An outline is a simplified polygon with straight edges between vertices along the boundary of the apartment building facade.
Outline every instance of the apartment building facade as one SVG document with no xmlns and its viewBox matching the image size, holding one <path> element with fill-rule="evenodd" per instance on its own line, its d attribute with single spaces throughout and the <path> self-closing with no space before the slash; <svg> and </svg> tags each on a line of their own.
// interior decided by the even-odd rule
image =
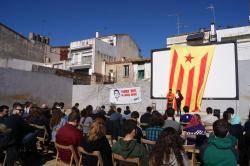
<svg viewBox="0 0 250 166">
<path fill-rule="evenodd" d="M 118 34 L 107 36 L 100 37 L 98 32 L 95 38 L 87 39 L 79 41 L 72 42 L 70 43 L 69 54 L 68 59 L 66 63 L 66 69 L 72 71 L 85 75 L 91 75 L 94 73 L 105 74 L 105 69 L 104 62 L 108 62 L 117 61 L 121 60 L 122 58 L 133 59 L 141 59 L 140 50 L 138 46 L 130 36 L 126 34 Z"/>
</svg>

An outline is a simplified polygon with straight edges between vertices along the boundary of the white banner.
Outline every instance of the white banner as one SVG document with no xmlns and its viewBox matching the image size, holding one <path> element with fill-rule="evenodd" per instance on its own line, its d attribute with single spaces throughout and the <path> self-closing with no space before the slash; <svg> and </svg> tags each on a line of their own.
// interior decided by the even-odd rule
<svg viewBox="0 0 250 166">
<path fill-rule="evenodd" d="M 142 101 L 141 96 L 140 87 L 133 87 L 131 88 L 121 88 L 111 89 L 110 92 L 110 103 L 115 104 L 129 104 L 138 103 Z"/>
</svg>

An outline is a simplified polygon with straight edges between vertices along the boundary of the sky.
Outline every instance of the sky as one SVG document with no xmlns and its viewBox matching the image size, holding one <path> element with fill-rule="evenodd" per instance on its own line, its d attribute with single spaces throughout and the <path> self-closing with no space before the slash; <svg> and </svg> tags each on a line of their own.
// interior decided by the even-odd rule
<svg viewBox="0 0 250 166">
<path fill-rule="evenodd" d="M 166 42 L 166 37 L 176 35 L 177 31 L 176 25 L 177 21 L 175 14 L 179 13 L 181 26 L 180 33 L 184 33 L 197 31 L 201 28 L 209 28 L 212 16 L 212 12 L 206 8 L 212 3 L 215 8 L 215 22 L 217 27 L 236 26 L 241 26 L 248 25 L 249 6 L 249 0 L 122 0 L 33 0 L 1 0 L 0 7 L 0 21 L 14 30 L 28 37 L 28 32 L 33 32 L 49 36 L 53 46 L 64 45 L 68 45 L 73 41 L 81 40 L 94 37 L 97 30 L 101 35 L 120 34 L 130 34 L 141 49 L 142 56 L 150 57 L 150 50 L 165 47 Z"/>
</svg>

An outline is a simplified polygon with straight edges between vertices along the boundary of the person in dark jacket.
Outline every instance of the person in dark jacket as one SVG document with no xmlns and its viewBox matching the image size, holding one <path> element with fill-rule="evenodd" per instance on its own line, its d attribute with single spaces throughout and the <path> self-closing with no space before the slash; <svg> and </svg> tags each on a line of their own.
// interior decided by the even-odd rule
<svg viewBox="0 0 250 166">
<path fill-rule="evenodd" d="M 242 166 L 246 166 L 250 165 L 250 130 L 249 130 L 245 132 L 243 136 L 239 139 L 238 143 L 239 157 L 239 164 Z"/>
<path fill-rule="evenodd" d="M 106 131 L 105 132 L 106 129 L 104 124 L 104 120 L 100 118 L 98 118 L 91 124 L 90 128 L 89 135 L 83 139 L 83 141 L 81 145 L 84 149 L 86 151 L 90 153 L 94 152 L 95 151 L 100 151 L 104 166 L 112 166 L 112 151 L 108 141 L 105 135 Z M 97 158 L 92 156 L 84 156 L 83 165 L 85 166 L 89 166 L 96 165 L 97 163 Z"/>
<path fill-rule="evenodd" d="M 250 131 L 250 110 L 249 112 L 248 119 L 245 123 L 244 126 L 244 130 L 245 132 Z"/>
<path fill-rule="evenodd" d="M 183 99 L 183 97 L 179 89 L 178 91 L 177 89 L 176 93 L 175 98 L 177 109 L 177 116 L 180 116 L 181 114 L 181 103 Z"/>
<path fill-rule="evenodd" d="M 125 158 L 137 158 L 137 156 L 140 160 L 140 165 L 143 166 L 148 166 L 149 162 L 148 161 L 148 153 L 146 149 L 143 145 L 138 143 L 134 138 L 136 134 L 136 122 L 133 120 L 126 120 L 122 128 L 123 134 L 126 136 L 123 138 L 119 139 L 117 143 L 113 145 L 112 150 L 113 152 L 122 156 Z M 131 164 L 129 165 L 131 166 Z"/>
<path fill-rule="evenodd" d="M 11 129 L 11 133 L 10 133 L 13 138 L 15 138 L 15 142 L 18 144 L 21 144 L 22 140 L 24 137 L 26 135 L 34 132 L 34 128 L 30 126 L 24 121 L 22 117 L 23 109 L 21 104 L 19 103 L 14 103 L 13 106 L 12 115 L 0 121 L 0 123 L 6 124 L 7 128 Z"/>
<path fill-rule="evenodd" d="M 6 151 L 7 155 L 6 160 L 6 164 L 7 166 L 11 166 L 14 165 L 15 161 L 17 160 L 18 156 L 17 148 L 14 143 L 15 143 L 14 139 L 11 135 L 11 129 L 8 129 L 6 126 L 6 125 L 0 123 L 0 152 Z"/>
<path fill-rule="evenodd" d="M 236 166 L 237 164 L 237 155 L 235 150 L 235 146 L 237 141 L 235 137 L 228 135 L 229 129 L 229 124 L 226 120 L 221 119 L 214 122 L 213 127 L 214 135 L 209 136 L 208 142 L 203 145 L 200 150 L 200 153 L 202 161 L 205 166 Z"/>
<path fill-rule="evenodd" d="M 151 122 L 152 118 L 152 113 L 151 115 L 152 109 L 152 107 L 148 106 L 146 109 L 146 113 L 143 114 L 140 119 L 140 123 L 145 123 L 149 124 Z"/>
<path fill-rule="evenodd" d="M 188 106 L 184 106 L 183 108 L 184 114 L 180 116 L 180 123 L 184 124 L 182 125 L 185 126 L 185 124 L 186 124 L 191 120 L 192 116 L 192 114 L 189 114 L 189 107 Z"/>
<path fill-rule="evenodd" d="M 142 128 L 138 126 L 138 124 L 139 112 L 135 111 L 134 110 L 131 114 L 131 119 L 135 121 L 137 125 L 136 132 L 135 140 L 136 138 L 137 140 L 137 142 L 140 143 L 141 141 L 142 136 L 143 138 Z"/>
</svg>

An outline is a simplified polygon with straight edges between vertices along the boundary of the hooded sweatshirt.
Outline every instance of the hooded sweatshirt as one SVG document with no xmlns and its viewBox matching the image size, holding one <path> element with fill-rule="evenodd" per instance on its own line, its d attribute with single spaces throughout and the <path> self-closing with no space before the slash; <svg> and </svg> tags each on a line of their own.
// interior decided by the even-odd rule
<svg viewBox="0 0 250 166">
<path fill-rule="evenodd" d="M 140 159 L 140 165 L 143 166 L 148 166 L 148 153 L 144 146 L 141 144 L 137 143 L 137 141 L 136 140 L 126 141 L 122 140 L 124 139 L 119 139 L 117 143 L 112 147 L 112 150 L 113 152 L 122 156 L 125 158 L 134 158 L 139 157 Z"/>
<path fill-rule="evenodd" d="M 236 138 L 230 135 L 224 138 L 215 137 L 214 135 L 213 135 L 209 137 L 207 146 L 202 150 L 201 148 L 201 153 L 204 165 L 207 166 L 236 166 L 237 164 L 237 159 L 235 149 L 236 142 Z"/>
</svg>

